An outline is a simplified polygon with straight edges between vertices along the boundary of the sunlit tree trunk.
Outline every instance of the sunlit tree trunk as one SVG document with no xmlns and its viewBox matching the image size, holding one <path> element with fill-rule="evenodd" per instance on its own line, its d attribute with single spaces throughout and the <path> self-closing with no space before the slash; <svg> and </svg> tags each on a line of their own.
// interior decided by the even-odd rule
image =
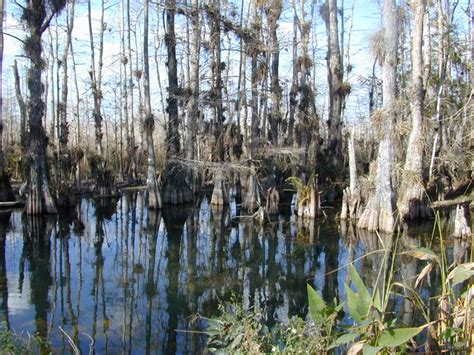
<svg viewBox="0 0 474 355">
<path fill-rule="evenodd" d="M 145 0 L 144 19 L 143 49 L 144 63 L 144 92 L 145 100 L 144 111 L 145 115 L 144 122 L 144 129 L 146 136 L 147 162 L 147 186 L 148 208 L 155 209 L 161 208 L 161 198 L 156 175 L 156 162 L 153 139 L 154 121 L 154 117 L 151 111 L 150 84 L 148 45 L 149 10 L 149 0 Z"/>
<path fill-rule="evenodd" d="M 397 205 L 401 220 L 412 220 L 427 217 L 429 213 L 425 196 L 423 181 L 423 144 L 422 140 L 423 118 L 424 98 L 423 75 L 422 45 L 423 37 L 423 24 L 425 16 L 426 4 L 426 0 L 415 0 L 411 2 L 414 15 L 414 26 L 412 40 L 412 128 L 409 138 L 405 163 L 399 197 Z"/>
<path fill-rule="evenodd" d="M 385 47 L 383 62 L 383 71 L 382 75 L 383 83 L 383 121 L 379 130 L 380 142 L 376 164 L 377 164 L 376 172 L 375 191 L 368 199 L 367 205 L 358 222 L 358 227 L 374 231 L 390 232 L 394 231 L 395 223 L 393 193 L 391 177 L 393 153 L 392 133 L 396 115 L 396 74 L 398 39 L 398 12 L 395 0 L 384 0 L 383 13 L 384 33 L 383 35 Z"/>
<path fill-rule="evenodd" d="M 29 191 L 26 203 L 26 212 L 30 215 L 36 215 L 44 213 L 56 213 L 56 207 L 51 194 L 49 184 L 49 171 L 46 156 L 46 146 L 47 139 L 45 134 L 42 120 L 44 112 L 44 103 L 42 99 L 42 95 L 44 91 L 44 87 L 41 80 L 44 64 L 42 56 L 42 45 L 41 36 L 48 27 L 51 18 L 64 7 L 65 1 L 58 3 L 53 13 L 47 19 L 47 11 L 45 1 L 41 0 L 31 0 L 26 7 L 24 11 L 24 17 L 28 31 L 28 36 L 25 42 L 29 44 L 25 48 L 26 54 L 30 59 L 30 67 L 28 71 L 28 86 L 30 97 L 28 104 L 28 112 L 30 132 L 29 137 Z"/>
<path fill-rule="evenodd" d="M 199 0 L 193 0 L 192 3 L 191 19 L 193 36 L 192 37 L 192 42 L 190 50 L 190 84 L 191 94 L 188 103 L 188 129 L 189 127 L 187 149 L 188 159 L 196 159 L 196 146 L 197 142 L 196 137 L 200 112 L 199 111 L 199 76 L 200 72 L 199 68 L 200 60 L 200 50 L 201 36 L 199 16 Z"/>
<path fill-rule="evenodd" d="M 60 119 L 60 126 L 59 143 L 60 155 L 59 161 L 62 166 L 63 164 L 64 155 L 67 149 L 69 130 L 69 125 L 67 121 L 67 108 L 68 86 L 68 59 L 71 40 L 74 21 L 74 0 L 69 3 L 67 18 L 68 16 L 67 26 L 66 41 L 61 63 L 63 71 L 61 94 L 61 100 L 58 108 Z M 59 173 L 63 174 L 63 179 L 68 178 L 61 170 Z"/>
<path fill-rule="evenodd" d="M 277 35 L 278 21 L 282 12 L 282 5 L 281 0 L 273 0 L 268 3 L 267 20 L 270 39 L 270 53 L 272 58 L 271 65 L 271 86 L 272 104 L 269 117 L 270 129 L 270 140 L 274 146 L 278 146 L 279 127 L 282 117 L 281 111 L 282 89 L 279 82 L 279 64 L 280 48 Z"/>
<path fill-rule="evenodd" d="M 435 131 L 429 170 L 429 178 L 431 178 L 436 168 L 437 159 L 446 145 L 447 134 L 444 121 L 445 109 L 446 83 L 448 61 L 449 55 L 449 28 L 449 0 L 438 0 L 436 4 L 437 8 L 437 21 L 438 43 L 438 82 L 436 102 L 436 108 L 434 117 Z M 446 5 L 446 9 L 443 8 L 443 1 Z"/>
</svg>

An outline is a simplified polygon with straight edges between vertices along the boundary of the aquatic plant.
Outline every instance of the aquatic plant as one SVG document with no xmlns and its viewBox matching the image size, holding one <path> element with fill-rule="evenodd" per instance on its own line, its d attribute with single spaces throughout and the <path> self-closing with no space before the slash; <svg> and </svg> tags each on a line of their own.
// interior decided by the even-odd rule
<svg viewBox="0 0 474 355">
<path fill-rule="evenodd" d="M 472 280 L 474 273 L 474 261 L 448 265 L 448 254 L 439 217 L 437 213 L 432 237 L 439 236 L 439 253 L 425 247 L 411 248 L 407 251 L 398 251 L 400 234 L 396 236 L 392 248 L 383 247 L 383 265 L 388 265 L 379 269 L 375 284 L 370 291 L 353 264 L 347 265 L 348 281 L 344 284 L 345 292 L 345 302 L 339 302 L 335 299 L 329 304 L 308 284 L 307 289 L 309 312 L 309 319 L 293 318 L 286 324 L 280 324 L 271 329 L 266 328 L 261 314 L 254 310 L 244 311 L 241 305 L 232 304 L 230 308 L 220 305 L 221 316 L 210 321 L 207 333 L 209 337 L 209 345 L 213 351 L 238 352 L 280 352 L 284 353 L 317 352 L 338 349 L 352 354 L 365 353 L 373 354 L 397 351 L 468 351 L 473 347 L 472 317 L 474 302 L 474 287 Z M 397 256 L 407 255 L 427 263 L 417 276 L 414 288 L 396 279 Z M 411 326 L 402 322 L 392 310 L 393 300 L 400 296 L 399 290 L 405 291 L 404 295 L 421 315 L 421 323 Z M 429 304 L 430 299 L 424 301 L 420 286 L 423 281 L 437 267 L 441 276 L 440 293 L 435 299 L 438 303 L 433 311 Z M 338 322 L 344 306 L 352 324 L 346 325 Z"/>
</svg>

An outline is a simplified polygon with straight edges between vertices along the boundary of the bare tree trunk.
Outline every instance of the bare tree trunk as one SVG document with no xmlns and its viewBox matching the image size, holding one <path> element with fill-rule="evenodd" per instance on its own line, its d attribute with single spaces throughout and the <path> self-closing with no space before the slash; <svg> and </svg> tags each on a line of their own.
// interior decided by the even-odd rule
<svg viewBox="0 0 474 355">
<path fill-rule="evenodd" d="M 391 176 L 393 153 L 392 132 L 396 114 L 395 110 L 396 100 L 396 72 L 398 40 L 398 12 L 395 0 L 384 0 L 383 15 L 385 52 L 383 64 L 383 122 L 380 131 L 381 140 L 377 157 L 376 182 L 375 192 L 369 198 L 366 207 L 361 216 L 358 222 L 358 227 L 372 231 L 392 232 L 395 226 L 393 194 Z"/>
<path fill-rule="evenodd" d="M 61 64 L 63 69 L 61 100 L 58 107 L 60 119 L 59 149 L 60 153 L 59 162 L 62 166 L 58 173 L 63 174 L 63 179 L 67 179 L 68 177 L 65 171 L 60 170 L 65 168 L 63 163 L 65 151 L 67 151 L 67 147 L 69 131 L 69 125 L 67 121 L 67 107 L 68 85 L 68 58 L 74 22 L 74 8 L 75 6 L 73 1 L 71 1 L 68 6 L 68 13 L 66 41 Z"/>
<path fill-rule="evenodd" d="M 123 132 L 123 124 L 125 127 L 125 137 L 126 141 L 125 150 L 125 156 L 131 151 L 132 147 L 131 143 L 130 130 L 129 120 L 128 89 L 127 71 L 128 58 L 125 51 L 125 0 L 121 0 L 121 42 L 120 40 L 121 51 L 122 59 L 121 57 L 122 69 L 120 72 L 121 92 L 121 101 L 123 109 L 122 111 L 123 115 L 124 121 L 121 126 Z M 129 175 L 128 171 L 130 163 L 130 161 L 123 166 L 122 173 L 124 178 Z M 123 158 L 123 143 L 121 153 Z"/>
<path fill-rule="evenodd" d="M 144 65 L 144 87 L 145 103 L 144 108 L 145 112 L 144 129 L 146 136 L 147 160 L 147 182 L 148 208 L 153 209 L 161 208 L 161 198 L 156 175 L 156 162 L 153 139 L 154 121 L 154 117 L 151 111 L 150 82 L 148 44 L 149 11 L 149 0 L 145 0 L 144 23 L 143 47 Z"/>
<path fill-rule="evenodd" d="M 272 104 L 269 117 L 270 125 L 270 140 L 274 146 L 278 146 L 279 126 L 282 120 L 281 111 L 282 89 L 279 83 L 279 55 L 280 49 L 277 35 L 278 21 L 281 15 L 282 9 L 282 4 L 280 0 L 272 0 L 268 5 L 267 19 L 268 23 L 270 38 L 270 45 L 272 61 L 271 64 L 271 82 Z"/>
<path fill-rule="evenodd" d="M 311 59 L 309 56 L 309 44 L 310 32 L 312 20 L 306 18 L 305 4 L 305 0 L 301 0 L 301 13 L 298 25 L 301 36 L 301 54 L 298 60 L 301 72 L 300 81 L 298 88 L 299 93 L 298 116 L 300 135 L 300 147 L 302 151 L 300 163 L 300 171 L 304 181 L 306 178 L 306 173 L 310 171 L 316 164 L 316 154 L 312 154 L 313 161 L 308 161 L 309 153 L 309 148 L 314 134 L 313 145 L 310 151 L 317 152 L 317 144 L 319 132 L 317 128 L 313 132 L 313 125 L 317 120 L 315 112 L 311 112 L 312 104 L 314 101 L 311 85 L 310 75 L 311 67 Z"/>
<path fill-rule="evenodd" d="M 196 138 L 197 132 L 197 125 L 200 115 L 198 102 L 199 98 L 199 73 L 200 75 L 199 67 L 201 35 L 199 20 L 199 0 L 193 0 L 192 3 L 191 19 L 193 36 L 190 57 L 190 83 L 191 95 L 188 102 L 189 119 L 188 126 L 189 130 L 188 137 L 188 145 L 187 150 L 188 154 L 187 159 L 196 159 L 196 146 L 197 142 Z"/>
<path fill-rule="evenodd" d="M 258 146 L 259 132 L 258 100 L 258 83 L 259 79 L 258 70 L 258 58 L 259 50 L 256 43 L 250 43 L 248 49 L 251 60 L 251 99 L 250 103 L 251 111 L 251 123 L 250 158 L 255 160 Z M 254 8 L 253 13 L 253 29 L 258 28 L 258 18 L 257 5 L 255 2 L 253 5 Z"/>
<path fill-rule="evenodd" d="M 54 55 L 54 47 L 52 34 L 50 29 L 48 27 L 49 51 L 49 56 L 48 61 L 50 69 L 49 75 L 50 77 L 47 83 L 51 83 L 51 98 L 50 102 L 51 108 L 51 115 L 50 134 L 49 138 L 51 143 L 53 144 L 55 139 L 55 132 L 56 110 L 56 102 L 54 74 L 54 68 L 55 64 Z M 47 108 L 45 105 L 45 110 Z"/>
<path fill-rule="evenodd" d="M 168 105 L 167 110 L 169 118 L 168 120 L 167 139 L 167 154 L 168 158 L 179 155 L 180 149 L 179 126 L 178 107 L 177 102 L 178 86 L 177 71 L 176 48 L 175 22 L 176 0 L 166 0 L 166 13 L 167 31 L 165 39 L 167 48 L 168 70 Z"/>
<path fill-rule="evenodd" d="M 56 213 L 56 208 L 50 192 L 49 183 L 49 172 L 46 157 L 46 146 L 47 139 L 44 130 L 42 119 L 44 111 L 44 103 L 42 100 L 42 96 L 44 89 L 41 79 L 43 69 L 42 48 L 41 36 L 48 27 L 50 20 L 46 18 L 46 8 L 44 0 L 31 0 L 23 11 L 29 15 L 24 17 L 28 30 L 28 37 L 25 42 L 29 43 L 25 50 L 27 55 L 30 59 L 30 67 L 28 71 L 28 87 L 30 95 L 30 99 L 28 103 L 28 111 L 30 131 L 29 138 L 29 191 L 26 206 L 26 213 L 29 215 L 36 215 L 44 213 Z M 64 4 L 62 1 L 55 9 L 51 16 L 60 11 Z"/>
<path fill-rule="evenodd" d="M 213 53 L 211 63 L 211 71 L 213 74 L 211 92 L 213 104 L 213 133 L 215 141 L 215 152 L 214 157 L 216 161 L 224 161 L 224 156 L 223 137 L 224 133 L 223 128 L 223 117 L 222 86 L 221 49 L 221 11 L 220 0 L 212 0 L 207 8 L 211 10 L 208 13 L 210 24 L 210 46 Z"/>
<path fill-rule="evenodd" d="M 438 46 L 438 83 L 436 103 L 436 112 L 434 117 L 435 129 L 435 133 L 429 171 L 429 177 L 431 178 L 433 173 L 436 168 L 436 160 L 439 156 L 446 145 L 447 134 L 444 122 L 445 104 L 444 100 L 445 98 L 447 69 L 449 54 L 449 21 L 449 0 L 445 0 L 446 5 L 446 9 L 443 11 L 443 0 L 437 0 L 437 18 Z"/>
<path fill-rule="evenodd" d="M 296 10 L 294 10 L 293 30 L 292 51 L 292 78 L 290 90 L 289 95 L 289 112 L 288 117 L 287 138 L 287 142 L 291 147 L 294 143 L 294 134 L 295 114 L 297 101 L 296 100 L 298 83 L 297 48 L 298 39 L 297 32 L 297 19 Z"/>
<path fill-rule="evenodd" d="M 15 59 L 14 64 L 15 90 L 19 108 L 20 110 L 20 143 L 22 150 L 26 149 L 26 133 L 27 116 L 26 107 L 21 90 L 20 79 L 18 69 L 17 62 Z"/>
<path fill-rule="evenodd" d="M 96 69 L 95 60 L 95 55 L 94 38 L 92 26 L 91 0 L 88 0 L 88 19 L 90 40 L 91 58 L 91 71 L 90 73 L 92 88 L 94 104 L 94 109 L 93 113 L 95 124 L 95 139 L 97 154 L 104 160 L 104 154 L 102 140 L 103 135 L 102 130 L 102 121 L 103 119 L 101 114 L 100 99 L 101 95 L 98 78 L 102 75 L 97 73 Z"/>
<path fill-rule="evenodd" d="M 342 58 L 339 44 L 338 25 L 338 17 L 337 0 L 327 0 L 327 13 L 325 17 L 328 40 L 328 52 L 327 56 L 328 76 L 329 98 L 328 121 L 328 150 L 331 157 L 329 162 L 332 169 L 332 175 L 335 179 L 340 170 L 342 161 L 342 124 L 341 119 L 344 96 Z"/>
<path fill-rule="evenodd" d="M 130 111 L 129 109 L 130 117 L 130 135 L 129 137 L 130 141 L 129 160 L 130 162 L 129 177 L 133 183 L 137 180 L 137 149 L 135 139 L 135 131 L 134 96 L 133 73 L 132 49 L 131 46 L 131 34 L 132 30 L 131 25 L 131 17 L 130 0 L 127 0 L 127 41 L 128 63 L 129 67 L 128 84 L 130 100 Z"/>
<path fill-rule="evenodd" d="M 81 102 L 78 83 L 77 78 L 77 74 L 75 57 L 72 42 L 71 40 L 70 46 L 72 62 L 73 71 L 74 75 L 74 82 L 76 98 L 75 103 L 75 113 L 77 129 L 76 134 L 76 146 L 79 147 L 81 146 L 81 131 L 80 108 L 80 100 Z M 84 154 L 84 148 L 76 150 L 79 154 L 78 159 L 76 163 L 76 185 L 79 186 L 81 182 L 81 164 L 82 158 Z"/>
<path fill-rule="evenodd" d="M 14 200 L 14 198 L 10 184 L 10 179 L 5 169 L 4 149 L 3 144 L 3 92 L 2 88 L 3 84 L 3 54 L 4 40 L 3 29 L 4 13 L 5 5 L 4 0 L 0 0 L 0 202 Z"/>
<path fill-rule="evenodd" d="M 423 122 L 424 97 L 423 76 L 422 44 L 423 36 L 423 23 L 425 16 L 426 0 L 415 0 L 411 2 L 414 15 L 414 24 L 412 44 L 412 126 L 409 138 L 405 163 L 397 207 L 402 221 L 423 218 L 427 217 L 430 213 L 427 204 L 423 182 L 422 168 L 423 156 L 422 130 Z"/>
</svg>

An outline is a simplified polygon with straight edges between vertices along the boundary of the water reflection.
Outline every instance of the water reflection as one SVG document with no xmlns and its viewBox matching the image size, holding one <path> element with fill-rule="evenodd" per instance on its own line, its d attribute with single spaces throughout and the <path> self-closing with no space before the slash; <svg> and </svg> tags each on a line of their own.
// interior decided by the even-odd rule
<svg viewBox="0 0 474 355">
<path fill-rule="evenodd" d="M 344 284 L 347 280 L 346 265 L 354 261 L 369 288 L 382 287 L 393 256 L 382 253 L 382 249 L 390 249 L 394 238 L 358 231 L 350 224 L 337 225 L 329 219 L 326 223 L 300 220 L 293 215 L 282 216 L 264 225 L 250 219 L 235 217 L 239 211 L 211 207 L 205 198 L 198 207 L 168 208 L 160 212 L 146 210 L 142 194 L 129 193 L 117 200 L 100 200 L 84 199 L 73 209 L 54 219 L 22 217 L 20 210 L 0 215 L 0 278 L 1 316 L 7 327 L 28 331 L 50 339 L 51 351 L 70 352 L 70 344 L 59 328 L 64 330 L 83 352 L 108 353 L 196 353 L 204 348 L 206 339 L 199 332 L 206 327 L 205 317 L 193 322 L 192 317 L 197 314 L 207 317 L 217 314 L 217 302 L 229 300 L 235 293 L 247 308 L 254 307 L 261 311 L 269 325 L 286 321 L 294 315 L 305 316 L 307 308 L 306 283 L 310 282 L 328 301 L 335 297 L 344 297 Z M 419 265 L 415 259 L 405 256 L 395 263 L 398 279 L 413 285 L 415 277 L 424 265 Z M 390 305 L 390 310 L 402 312 L 404 323 L 410 324 L 415 316 L 413 308 L 406 297 Z M 400 249 L 424 244 L 431 239 L 419 234 L 401 236 Z M 434 291 L 427 289 L 426 298 Z"/>
</svg>

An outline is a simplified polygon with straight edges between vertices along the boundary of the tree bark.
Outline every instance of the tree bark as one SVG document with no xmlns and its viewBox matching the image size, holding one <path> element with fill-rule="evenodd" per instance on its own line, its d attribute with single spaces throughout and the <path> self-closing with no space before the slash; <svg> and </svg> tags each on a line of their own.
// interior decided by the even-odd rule
<svg viewBox="0 0 474 355">
<path fill-rule="evenodd" d="M 96 72 L 95 57 L 94 36 L 92 28 L 91 0 L 88 0 L 88 20 L 90 40 L 91 58 L 91 69 L 90 74 L 92 89 L 94 107 L 93 110 L 93 115 L 95 123 L 95 141 L 97 153 L 101 158 L 104 158 L 104 154 L 102 140 L 103 135 L 102 130 L 102 120 L 101 109 L 100 105 L 101 101 L 101 95 L 98 78 L 101 75 Z M 99 66 L 99 72 L 100 70 L 100 64 Z"/>
<path fill-rule="evenodd" d="M 26 131 L 27 117 L 26 106 L 21 90 L 20 80 L 17 63 L 15 59 L 14 64 L 15 90 L 19 108 L 20 110 L 20 143 L 22 150 L 26 150 L 26 137 L 27 132 Z"/>
<path fill-rule="evenodd" d="M 344 96 L 343 83 L 343 76 L 342 59 L 339 42 L 338 27 L 338 17 L 337 0 L 327 0 L 327 16 L 325 16 L 328 45 L 327 63 L 328 71 L 329 104 L 328 115 L 328 151 L 331 158 L 329 162 L 332 170 L 332 175 L 334 179 L 340 171 L 342 160 L 342 124 L 341 119 Z"/>
<path fill-rule="evenodd" d="M 14 199 L 10 183 L 10 179 L 8 174 L 5 169 L 4 149 L 3 144 L 3 92 L 2 88 L 3 82 L 3 52 L 4 42 L 3 27 L 4 13 L 5 5 L 4 0 L 0 0 L 0 202 L 9 201 L 15 200 Z"/>
<path fill-rule="evenodd" d="M 267 12 L 267 17 L 270 39 L 270 47 L 272 60 L 271 63 L 271 82 L 272 104 L 269 117 L 270 125 L 270 140 L 273 146 L 278 146 L 279 126 L 281 122 L 281 111 L 282 89 L 279 82 L 279 55 L 280 49 L 277 35 L 278 21 L 281 15 L 282 9 L 282 5 L 281 0 L 272 0 L 269 4 Z"/>
<path fill-rule="evenodd" d="M 135 108 L 134 99 L 133 70 L 132 52 L 131 43 L 131 34 L 132 30 L 131 23 L 131 14 L 130 1 L 132 0 L 127 0 L 127 47 L 129 71 L 128 72 L 128 84 L 130 100 L 129 112 L 130 116 L 130 132 L 129 139 L 130 141 L 128 155 L 129 153 L 129 160 L 130 164 L 128 174 L 128 178 L 133 182 L 137 181 L 137 148 L 135 140 L 135 119 L 134 106 Z"/>
<path fill-rule="evenodd" d="M 162 208 L 161 197 L 156 176 L 156 162 L 153 139 L 154 121 L 154 117 L 151 111 L 150 82 L 148 44 L 149 11 L 149 0 L 145 0 L 144 23 L 143 47 L 144 65 L 144 82 L 143 80 L 145 101 L 144 109 L 145 113 L 144 123 L 144 129 L 146 136 L 147 162 L 147 186 L 148 208 L 153 209 L 157 209 Z"/>
<path fill-rule="evenodd" d="M 215 142 L 215 149 L 213 157 L 217 161 L 224 161 L 224 156 L 223 137 L 224 133 L 223 126 L 223 99 L 222 90 L 223 84 L 222 80 L 221 55 L 221 11 L 220 0 L 211 0 L 208 6 L 208 15 L 210 23 L 210 45 L 212 53 L 211 56 L 211 73 L 213 74 L 211 80 L 211 98 L 213 109 L 213 134 Z"/>
<path fill-rule="evenodd" d="M 47 12 L 44 0 L 31 0 L 25 9 L 23 17 L 28 29 L 28 37 L 25 42 L 29 44 L 25 49 L 27 55 L 30 59 L 30 67 L 28 71 L 28 87 L 30 94 L 30 99 L 28 103 L 28 112 L 30 133 L 29 134 L 29 191 L 26 206 L 26 213 L 29 215 L 36 215 L 44 213 L 56 213 L 56 207 L 51 195 L 49 184 L 49 171 L 46 156 L 46 152 L 47 138 L 45 134 L 42 119 L 44 111 L 44 103 L 42 99 L 42 95 L 44 91 L 44 87 L 41 80 L 44 64 L 42 57 L 42 44 L 41 37 L 44 32 L 49 26 L 49 20 L 46 19 Z M 61 1 L 55 9 L 51 16 L 60 11 L 65 4 L 65 1 Z"/>
<path fill-rule="evenodd" d="M 297 19 L 296 10 L 294 10 L 293 28 L 292 51 L 292 78 L 290 90 L 289 95 L 289 107 L 287 133 L 287 144 L 291 147 L 294 143 L 294 136 L 295 114 L 297 101 L 296 100 L 298 83 L 297 48 L 298 43 L 297 28 Z"/>
<path fill-rule="evenodd" d="M 72 0 L 69 5 L 66 39 L 61 65 L 62 65 L 63 71 L 61 94 L 61 100 L 58 107 L 60 119 L 59 147 L 60 153 L 59 161 L 61 165 L 63 165 L 64 155 L 67 149 L 69 130 L 69 125 L 67 121 L 67 108 L 68 86 L 68 58 L 74 22 L 74 3 Z M 62 174 L 64 179 L 68 177 L 65 171 L 58 171 Z M 61 170 L 65 167 L 61 166 Z"/>
<path fill-rule="evenodd" d="M 376 185 L 375 192 L 368 199 L 367 205 L 358 222 L 358 227 L 371 231 L 392 232 L 395 226 L 393 194 L 391 176 L 393 153 L 392 133 L 396 112 L 396 73 L 398 41 L 398 11 L 395 0 L 384 0 L 383 12 L 385 53 L 383 61 L 383 120 L 380 134 L 381 138 L 377 159 L 376 179 L 375 184 Z"/>
<path fill-rule="evenodd" d="M 422 45 L 423 35 L 423 31 L 426 6 L 426 0 L 415 0 L 411 2 L 414 15 L 414 24 L 412 44 L 412 126 L 409 138 L 406 157 L 397 207 L 402 221 L 419 219 L 429 216 L 429 211 L 424 189 L 422 165 L 423 159 L 423 151 L 422 134 L 424 99 Z"/>
<path fill-rule="evenodd" d="M 354 132 L 352 128 L 348 141 L 349 170 L 350 182 L 350 186 L 343 191 L 343 204 L 340 219 L 353 219 L 358 218 L 358 213 L 360 202 L 360 196 L 358 188 L 357 172 L 355 151 L 354 140 Z"/>
<path fill-rule="evenodd" d="M 166 0 L 166 24 L 167 32 L 165 38 L 167 48 L 168 86 L 167 112 L 169 117 L 167 131 L 167 157 L 177 156 L 180 152 L 180 140 L 178 128 L 179 124 L 177 95 L 178 91 L 177 65 L 176 54 L 175 16 L 176 8 L 176 0 Z"/>
</svg>

